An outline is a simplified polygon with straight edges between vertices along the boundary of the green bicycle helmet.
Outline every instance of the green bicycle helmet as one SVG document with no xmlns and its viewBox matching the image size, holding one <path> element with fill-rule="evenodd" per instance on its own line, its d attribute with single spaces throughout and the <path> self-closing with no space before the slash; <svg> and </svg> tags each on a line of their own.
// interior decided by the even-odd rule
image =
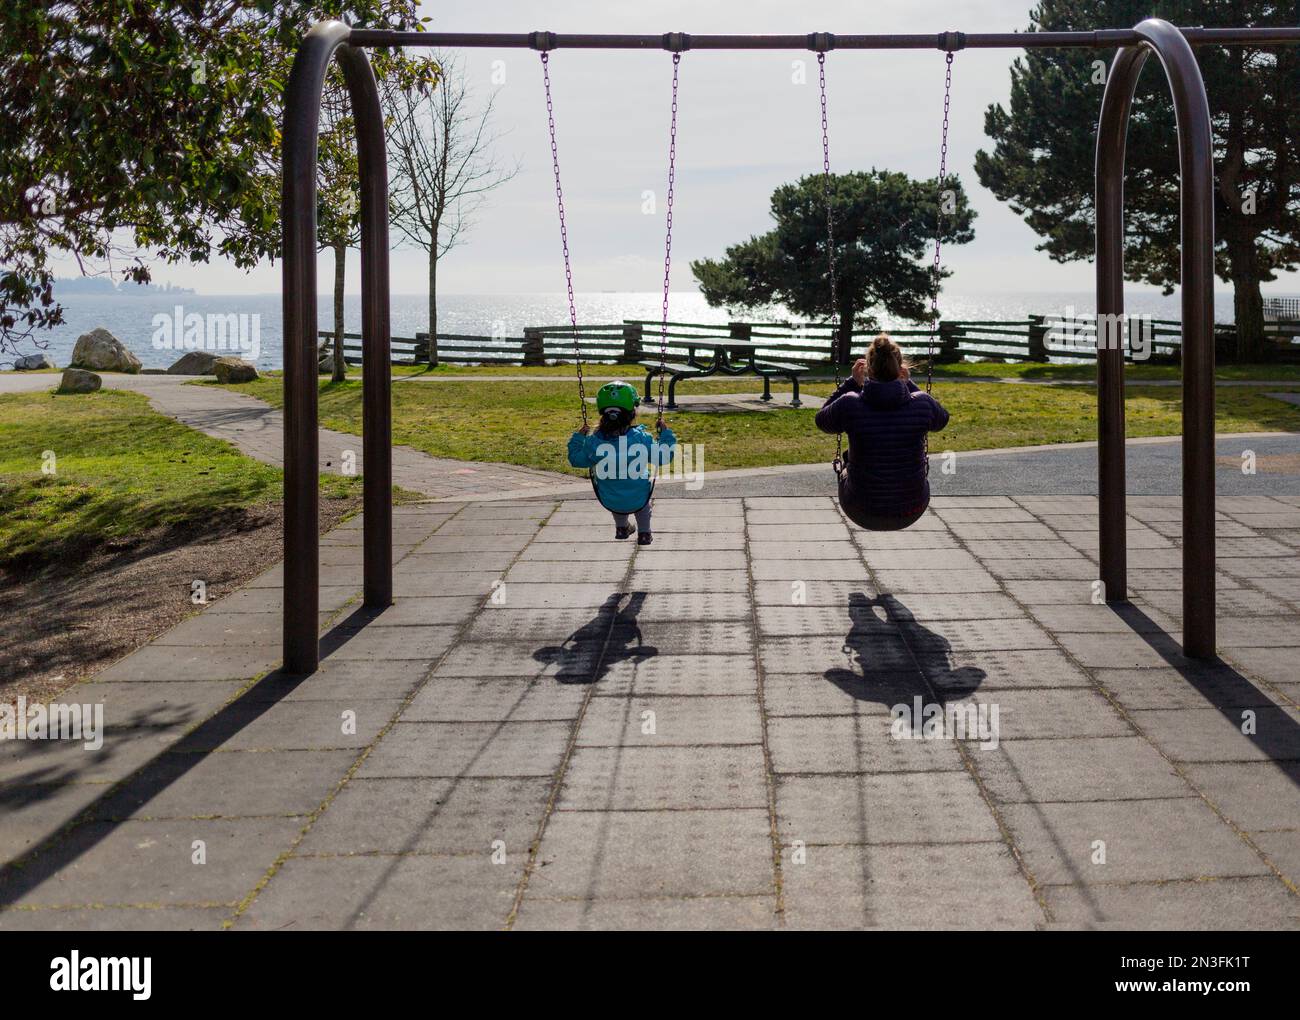
<svg viewBox="0 0 1300 1020">
<path fill-rule="evenodd" d="M 602 411 L 612 407 L 620 408 L 633 413 L 638 405 L 638 397 L 636 389 L 631 385 L 622 381 L 613 381 L 602 386 L 597 393 L 596 400 L 598 410 Z"/>
</svg>

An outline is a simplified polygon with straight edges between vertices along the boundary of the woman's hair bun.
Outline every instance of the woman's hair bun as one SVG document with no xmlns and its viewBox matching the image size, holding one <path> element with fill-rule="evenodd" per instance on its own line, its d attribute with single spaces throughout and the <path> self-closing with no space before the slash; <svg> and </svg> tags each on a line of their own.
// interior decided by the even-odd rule
<svg viewBox="0 0 1300 1020">
<path fill-rule="evenodd" d="M 881 332 L 873 340 L 867 352 L 867 374 L 871 379 L 883 382 L 890 382 L 900 378 L 905 362 L 901 348 L 886 333 Z"/>
</svg>

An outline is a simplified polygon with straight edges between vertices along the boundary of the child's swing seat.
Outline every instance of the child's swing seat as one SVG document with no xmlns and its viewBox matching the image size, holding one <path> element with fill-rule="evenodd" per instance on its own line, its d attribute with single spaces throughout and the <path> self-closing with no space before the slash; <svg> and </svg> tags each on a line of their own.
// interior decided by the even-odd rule
<svg viewBox="0 0 1300 1020">
<path fill-rule="evenodd" d="M 607 493 L 602 493 L 601 485 L 594 468 L 589 471 L 589 476 L 596 499 L 605 510 L 617 514 L 636 514 L 649 505 L 653 497 L 656 480 L 653 476 L 649 479 L 645 497 L 637 506 L 622 506 L 619 502 L 635 502 L 635 500 L 629 501 L 619 501 L 613 498 Z"/>
</svg>

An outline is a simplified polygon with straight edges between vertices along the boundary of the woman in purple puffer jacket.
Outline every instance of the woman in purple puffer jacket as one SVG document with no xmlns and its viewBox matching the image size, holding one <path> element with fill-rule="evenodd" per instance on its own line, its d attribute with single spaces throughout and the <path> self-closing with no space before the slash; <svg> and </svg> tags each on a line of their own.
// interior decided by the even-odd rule
<svg viewBox="0 0 1300 1020">
<path fill-rule="evenodd" d="M 896 530 L 908 527 L 924 513 L 930 500 L 925 449 L 925 434 L 942 430 L 949 421 L 949 413 L 934 398 L 910 381 L 908 367 L 899 346 L 883 332 L 874 339 L 864 358 L 857 361 L 851 375 L 826 401 L 814 419 L 819 429 L 830 434 L 846 433 L 849 443 L 847 466 L 839 478 L 839 497 L 846 514 L 857 524 L 872 530 Z"/>
</svg>

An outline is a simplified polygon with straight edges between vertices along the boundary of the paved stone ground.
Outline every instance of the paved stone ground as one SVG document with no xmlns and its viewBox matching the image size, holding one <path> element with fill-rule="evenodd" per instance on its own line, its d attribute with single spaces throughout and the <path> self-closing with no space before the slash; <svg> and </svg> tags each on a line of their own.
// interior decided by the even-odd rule
<svg viewBox="0 0 1300 1020">
<path fill-rule="evenodd" d="M 0 755 L 0 928 L 777 927 L 1300 927 L 1300 557 L 1300 498 L 1224 497 L 1219 508 L 1222 664 L 1196 665 L 1178 655 L 1178 499 L 1136 496 L 1130 505 L 1131 609 L 1092 604 L 1096 535 L 1092 497 L 939 497 L 931 514 L 903 534 L 870 534 L 849 527 L 829 498 L 660 500 L 653 547 L 613 542 L 607 517 L 588 501 L 413 505 L 397 510 L 397 603 L 376 616 L 358 608 L 360 521 L 336 529 L 321 547 L 324 665 L 304 681 L 269 672 L 279 655 L 279 567 L 75 689 L 77 701 L 105 703 L 110 731 L 98 753 L 67 742 L 8 742 Z M 998 714 L 998 739 L 902 739 L 890 733 L 889 707 L 917 700 Z"/>
</svg>

